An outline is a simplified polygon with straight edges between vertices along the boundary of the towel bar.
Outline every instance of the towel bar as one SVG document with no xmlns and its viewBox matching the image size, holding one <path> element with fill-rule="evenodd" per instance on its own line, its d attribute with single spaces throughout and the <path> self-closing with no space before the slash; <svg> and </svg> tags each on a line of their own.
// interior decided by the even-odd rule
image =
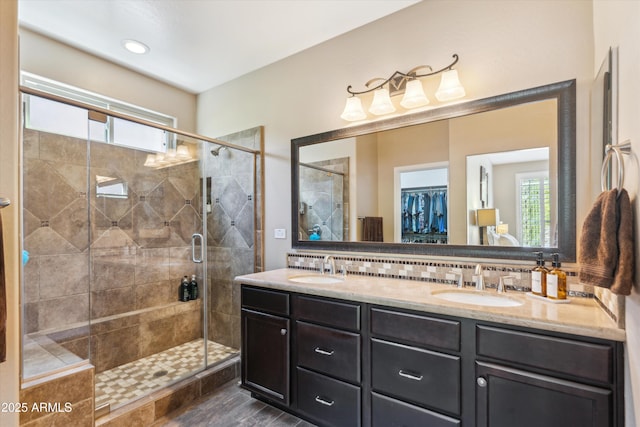
<svg viewBox="0 0 640 427">
<path fill-rule="evenodd" d="M 617 164 L 617 170 L 618 174 L 617 179 L 617 184 L 615 188 L 620 189 L 623 187 L 624 181 L 624 162 L 622 156 L 624 154 L 629 154 L 631 151 L 631 144 L 630 140 L 627 140 L 622 143 L 615 145 L 608 144 L 605 148 L 605 157 L 602 164 L 601 173 L 601 190 L 604 191 L 613 189 L 608 184 L 607 176 L 611 169 L 610 162 L 613 163 L 614 157 Z"/>
<path fill-rule="evenodd" d="M 10 205 L 11 203 L 9 199 L 8 198 L 0 197 L 0 209 L 1 209 Z"/>
</svg>

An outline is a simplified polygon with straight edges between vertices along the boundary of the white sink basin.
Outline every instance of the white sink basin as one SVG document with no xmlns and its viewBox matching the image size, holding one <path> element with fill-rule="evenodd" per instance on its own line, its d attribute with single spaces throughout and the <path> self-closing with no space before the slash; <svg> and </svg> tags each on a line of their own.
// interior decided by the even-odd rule
<svg viewBox="0 0 640 427">
<path fill-rule="evenodd" d="M 342 278 L 330 275 L 308 274 L 310 275 L 301 275 L 289 277 L 288 280 L 298 283 L 309 284 L 335 284 L 343 282 L 345 280 Z"/>
<path fill-rule="evenodd" d="M 452 290 L 433 291 L 432 296 L 448 301 L 481 306 L 504 307 L 513 307 L 522 305 L 522 302 L 505 296 L 478 291 Z"/>
</svg>

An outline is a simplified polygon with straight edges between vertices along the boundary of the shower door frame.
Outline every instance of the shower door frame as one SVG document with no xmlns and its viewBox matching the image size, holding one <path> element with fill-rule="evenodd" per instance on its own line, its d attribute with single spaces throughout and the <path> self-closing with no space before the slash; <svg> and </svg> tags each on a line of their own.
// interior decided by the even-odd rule
<svg viewBox="0 0 640 427">
<path fill-rule="evenodd" d="M 212 138 L 181 130 L 135 117 L 130 116 L 126 114 L 77 101 L 28 87 L 20 86 L 20 92 L 24 95 L 30 95 L 57 102 L 81 108 L 87 110 L 89 121 L 93 114 L 104 115 L 121 119 L 158 129 L 201 142 L 199 153 L 200 157 L 199 161 L 204 162 L 206 158 L 205 154 L 208 148 L 210 143 L 252 154 L 254 159 L 254 164 L 257 160 L 257 156 L 262 155 L 262 150 L 257 150 L 226 142 L 218 139 Z M 203 338 L 204 346 L 203 369 L 208 369 L 207 353 L 208 315 L 207 311 L 210 309 L 206 300 L 207 290 L 207 283 L 204 279 L 202 284 L 203 307 Z M 206 235 L 207 237 L 206 204 L 203 200 L 201 214 L 203 215 L 202 232 L 204 237 L 201 243 L 204 256 L 203 277 L 207 278 L 206 263 L 207 244 Z M 203 190 L 202 194 L 204 195 L 206 190 L 206 180 L 203 180 Z M 203 164 L 200 162 L 200 175 L 204 177 L 203 170 Z M 22 360 L 20 365 L 21 373 L 21 378 L 25 381 L 22 374 L 23 366 Z M 21 336 L 25 333 L 23 329 Z M 63 371 L 67 368 L 62 368 Z"/>
</svg>

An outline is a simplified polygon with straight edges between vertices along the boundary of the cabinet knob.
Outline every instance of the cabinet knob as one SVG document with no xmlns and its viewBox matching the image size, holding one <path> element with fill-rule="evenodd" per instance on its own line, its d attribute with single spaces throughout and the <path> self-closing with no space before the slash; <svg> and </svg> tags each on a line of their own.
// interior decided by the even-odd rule
<svg viewBox="0 0 640 427">
<path fill-rule="evenodd" d="M 281 335 L 283 336 L 287 334 L 287 330 L 284 328 L 280 330 Z"/>
<path fill-rule="evenodd" d="M 486 387 L 487 385 L 487 381 L 486 379 L 482 377 L 478 377 L 477 380 L 477 385 L 480 387 Z"/>
</svg>

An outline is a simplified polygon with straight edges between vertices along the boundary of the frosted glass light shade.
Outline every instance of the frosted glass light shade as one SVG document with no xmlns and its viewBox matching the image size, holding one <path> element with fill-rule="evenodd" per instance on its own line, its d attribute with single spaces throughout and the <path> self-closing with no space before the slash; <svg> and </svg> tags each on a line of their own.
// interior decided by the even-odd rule
<svg viewBox="0 0 640 427">
<path fill-rule="evenodd" d="M 361 101 L 356 95 L 351 97 L 347 98 L 345 108 L 343 112 L 340 117 L 344 120 L 349 121 L 353 121 L 362 120 L 366 118 L 366 114 L 363 109 Z"/>
<path fill-rule="evenodd" d="M 153 167 L 157 166 L 156 160 L 156 156 L 152 154 L 148 154 L 145 161 L 144 166 L 147 167 Z"/>
<path fill-rule="evenodd" d="M 179 145 L 177 148 L 177 158 L 183 160 L 190 159 L 191 157 L 189 150 L 186 145 Z"/>
<path fill-rule="evenodd" d="M 439 101 L 447 101 L 456 99 L 464 97 L 466 93 L 464 89 L 459 80 L 457 70 L 452 70 L 447 71 L 442 74 L 441 81 L 440 85 L 435 95 Z"/>
<path fill-rule="evenodd" d="M 408 109 L 420 107 L 429 104 L 429 100 L 426 96 L 424 92 L 422 84 L 420 80 L 415 79 L 409 81 L 406 83 L 405 92 L 402 100 L 400 103 L 403 107 Z"/>
<path fill-rule="evenodd" d="M 390 98 L 388 89 L 382 88 L 375 91 L 373 101 L 371 106 L 368 111 L 375 115 L 382 115 L 391 113 L 395 111 L 395 108 L 392 103 Z"/>
</svg>

